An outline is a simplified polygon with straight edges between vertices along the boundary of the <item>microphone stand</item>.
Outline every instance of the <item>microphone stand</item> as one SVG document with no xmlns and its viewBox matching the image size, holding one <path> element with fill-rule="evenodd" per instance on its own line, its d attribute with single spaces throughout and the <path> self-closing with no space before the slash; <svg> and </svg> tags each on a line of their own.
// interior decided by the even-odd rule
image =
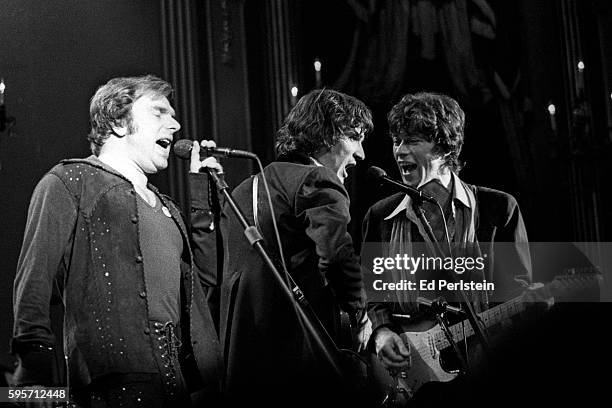
<svg viewBox="0 0 612 408">
<path fill-rule="evenodd" d="M 430 300 L 420 297 L 418 297 L 417 302 L 430 308 L 432 312 L 433 312 L 447 339 L 451 345 L 459 361 L 461 372 L 465 374 L 468 370 L 468 365 L 466 360 L 453 337 L 449 327 L 448 321 L 444 315 L 448 311 L 460 316 L 464 316 L 464 312 L 461 309 L 448 305 L 448 303 L 440 299 Z"/>
<path fill-rule="evenodd" d="M 489 344 L 484 331 L 478 320 L 480 320 L 471 302 L 463 289 L 459 288 L 459 292 L 461 296 L 462 302 L 466 310 L 464 311 L 478 339 L 482 345 L 485 352 L 489 352 Z M 436 252 L 438 252 L 439 256 L 444 257 L 444 253 L 432 230 L 431 226 L 425 216 L 422 206 L 422 200 L 413 200 L 413 209 L 424 226 L 432 242 L 434 243 Z M 457 279 L 453 272 L 450 272 L 453 282 L 457 284 Z M 448 256 L 452 256 L 450 242 L 449 243 L 449 252 Z"/>
<path fill-rule="evenodd" d="M 209 172 L 230 206 L 244 230 L 244 234 L 249 242 L 263 260 L 273 274 L 284 294 L 288 297 L 291 302 L 296 302 L 298 306 L 296 309 L 299 319 L 304 322 L 304 326 L 306 330 L 314 340 L 336 375 L 341 379 L 343 378 L 339 356 L 339 351 L 333 340 L 312 309 L 300 288 L 295 283 L 289 275 L 287 283 L 283 278 L 273 261 L 267 253 L 262 244 L 263 238 L 255 226 L 250 225 L 239 207 L 231 195 L 228 185 L 224 179 L 224 174 L 211 170 Z"/>
</svg>

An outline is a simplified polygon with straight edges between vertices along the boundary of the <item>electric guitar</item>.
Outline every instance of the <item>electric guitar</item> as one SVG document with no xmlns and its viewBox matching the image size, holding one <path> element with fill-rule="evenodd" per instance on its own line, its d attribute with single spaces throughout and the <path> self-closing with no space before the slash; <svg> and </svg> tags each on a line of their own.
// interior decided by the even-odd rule
<svg viewBox="0 0 612 408">
<path fill-rule="evenodd" d="M 435 322 L 429 321 L 420 323 L 416 326 L 406 326 L 402 328 L 406 331 L 399 335 L 410 347 L 411 353 L 411 367 L 404 372 L 391 374 L 385 369 L 375 356 L 371 360 L 373 381 L 387 389 L 382 405 L 388 407 L 400 407 L 405 406 L 417 390 L 425 384 L 432 381 L 447 382 L 457 377 L 458 372 L 446 370 L 440 355 L 443 350 L 448 349 L 451 345 L 441 327 Z M 549 295 L 559 297 L 580 290 L 600 290 L 601 274 L 587 274 L 558 276 L 552 282 L 537 289 L 548 301 L 548 306 L 552 305 L 553 298 Z M 478 314 L 482 323 L 489 329 L 498 324 L 502 327 L 511 323 L 510 318 L 520 315 L 529 305 L 521 295 L 505 303 L 498 305 Z M 466 319 L 449 327 L 452 337 L 456 343 L 463 341 L 474 335 L 474 330 Z"/>
</svg>

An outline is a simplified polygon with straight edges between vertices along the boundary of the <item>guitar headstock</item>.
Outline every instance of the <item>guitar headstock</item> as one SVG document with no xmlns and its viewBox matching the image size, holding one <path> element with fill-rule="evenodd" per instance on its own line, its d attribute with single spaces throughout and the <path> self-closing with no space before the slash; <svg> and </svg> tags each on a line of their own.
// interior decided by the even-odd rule
<svg viewBox="0 0 612 408">
<path fill-rule="evenodd" d="M 602 274 L 594 268 L 589 268 L 578 272 L 572 271 L 568 273 L 557 275 L 547 286 L 549 291 L 555 298 L 557 302 L 563 301 L 574 302 L 592 302 L 600 300 L 600 291 L 603 280 Z"/>
</svg>

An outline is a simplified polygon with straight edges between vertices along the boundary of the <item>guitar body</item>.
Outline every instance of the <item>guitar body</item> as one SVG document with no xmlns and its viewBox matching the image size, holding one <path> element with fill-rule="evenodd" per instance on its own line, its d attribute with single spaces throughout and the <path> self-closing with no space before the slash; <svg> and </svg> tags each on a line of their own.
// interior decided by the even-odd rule
<svg viewBox="0 0 612 408">
<path fill-rule="evenodd" d="M 415 326 L 405 327 L 406 331 L 399 335 L 410 348 L 411 352 L 411 368 L 405 372 L 393 376 L 383 366 L 374 354 L 371 355 L 371 374 L 373 382 L 379 386 L 383 406 L 392 407 L 399 407 L 406 406 L 408 402 L 423 385 L 429 382 L 447 382 L 457 377 L 457 371 L 447 371 L 440 353 L 435 344 L 433 335 L 441 328 L 434 322 L 427 321 Z"/>
<path fill-rule="evenodd" d="M 368 393 L 369 376 L 368 363 L 362 356 L 355 351 L 354 336 L 355 329 L 352 324 L 348 313 L 338 308 L 335 327 L 336 333 L 335 339 L 339 350 L 341 367 L 344 379 L 344 383 L 347 387 L 347 391 L 357 401 L 362 401 L 369 396 Z"/>
<path fill-rule="evenodd" d="M 344 311 L 339 309 L 336 316 L 337 320 L 336 325 L 336 342 L 340 349 L 348 349 L 350 350 L 354 348 L 354 344 L 353 335 L 354 328 L 352 326 L 348 313 Z"/>
<path fill-rule="evenodd" d="M 439 329 L 437 325 L 433 328 L 424 332 L 406 332 L 401 334 L 400 337 L 411 346 L 411 369 L 406 372 L 405 377 L 400 379 L 403 385 L 414 393 L 425 383 L 434 381 L 441 382 L 447 382 L 457 377 L 458 372 L 447 372 L 444 368 L 443 361 L 440 357 L 441 353 L 436 347 L 433 340 L 433 333 Z"/>
</svg>

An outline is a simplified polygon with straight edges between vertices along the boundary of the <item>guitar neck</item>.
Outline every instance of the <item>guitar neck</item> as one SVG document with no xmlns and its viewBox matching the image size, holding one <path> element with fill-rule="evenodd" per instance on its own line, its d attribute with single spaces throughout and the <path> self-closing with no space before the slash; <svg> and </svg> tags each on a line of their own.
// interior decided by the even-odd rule
<svg viewBox="0 0 612 408">
<path fill-rule="evenodd" d="M 602 277 L 597 268 L 589 269 L 578 274 L 571 274 L 558 276 L 550 283 L 542 286 L 550 291 L 550 295 L 555 296 L 567 296 L 577 289 L 594 291 L 599 294 Z M 522 295 L 509 301 L 494 307 L 478 314 L 485 327 L 490 327 L 515 315 L 525 310 L 525 305 Z M 454 340 L 458 342 L 470 337 L 475 334 L 472 326 L 465 320 L 450 327 L 451 332 Z M 443 331 L 438 325 L 433 330 L 433 340 L 439 351 L 450 346 L 450 344 Z"/>
<path fill-rule="evenodd" d="M 478 314 L 485 327 L 491 327 L 519 313 L 524 310 L 524 303 L 521 299 L 521 295 L 511 300 L 502 304 L 498 305 Z M 459 342 L 475 334 L 472 326 L 467 319 L 453 325 L 449 328 L 455 341 Z M 441 327 L 437 327 L 433 335 L 437 349 L 441 350 L 450 346 L 450 344 Z"/>
</svg>

